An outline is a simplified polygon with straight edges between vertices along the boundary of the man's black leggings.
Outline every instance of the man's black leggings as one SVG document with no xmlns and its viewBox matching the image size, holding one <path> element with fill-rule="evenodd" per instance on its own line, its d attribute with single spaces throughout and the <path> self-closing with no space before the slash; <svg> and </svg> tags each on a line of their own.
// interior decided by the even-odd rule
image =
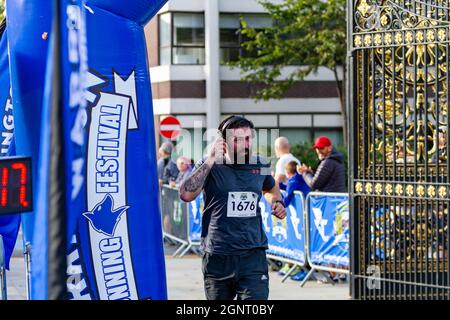
<svg viewBox="0 0 450 320">
<path fill-rule="evenodd" d="M 233 300 L 235 297 L 238 300 L 267 300 L 269 293 L 269 285 L 268 266 L 266 258 L 266 253 L 264 249 L 253 249 L 239 255 L 226 255 L 203 253 L 202 269 L 204 277 L 204 283 L 206 298 L 209 300 Z"/>
</svg>

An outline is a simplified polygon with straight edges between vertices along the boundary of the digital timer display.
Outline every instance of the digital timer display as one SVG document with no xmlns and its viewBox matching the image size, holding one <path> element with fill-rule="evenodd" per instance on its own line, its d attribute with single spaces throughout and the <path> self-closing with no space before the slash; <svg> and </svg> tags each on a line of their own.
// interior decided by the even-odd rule
<svg viewBox="0 0 450 320">
<path fill-rule="evenodd" d="M 26 212 L 32 210 L 32 186 L 31 163 L 31 158 L 11 157 L 9 158 L 0 158 L 0 215 L 12 214 Z"/>
</svg>

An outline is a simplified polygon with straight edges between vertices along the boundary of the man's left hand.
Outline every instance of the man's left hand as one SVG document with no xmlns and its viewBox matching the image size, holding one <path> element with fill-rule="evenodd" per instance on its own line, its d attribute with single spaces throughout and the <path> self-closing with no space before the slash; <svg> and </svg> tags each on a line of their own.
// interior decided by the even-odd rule
<svg viewBox="0 0 450 320">
<path fill-rule="evenodd" d="M 276 203 L 272 204 L 272 214 L 276 216 L 276 217 L 280 219 L 284 219 L 286 216 L 286 210 L 284 206 L 280 203 L 278 202 L 274 202 Z"/>
</svg>

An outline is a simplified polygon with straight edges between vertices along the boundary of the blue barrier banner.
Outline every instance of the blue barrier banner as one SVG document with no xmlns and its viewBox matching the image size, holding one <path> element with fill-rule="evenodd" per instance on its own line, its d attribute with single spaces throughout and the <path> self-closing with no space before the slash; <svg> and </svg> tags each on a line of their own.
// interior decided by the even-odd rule
<svg viewBox="0 0 450 320">
<path fill-rule="evenodd" d="M 301 194 L 296 192 L 293 200 L 286 210 L 286 218 L 282 220 L 277 218 L 271 214 L 271 205 L 262 197 L 259 204 L 262 217 L 264 230 L 268 239 L 269 248 L 267 253 L 283 257 L 297 262 L 303 265 L 306 261 L 305 247 L 304 224 L 303 210 L 304 204 L 303 198 Z M 281 193 L 285 196 L 285 191 Z"/>
<path fill-rule="evenodd" d="M 192 242 L 201 242 L 202 218 L 202 212 L 204 208 L 203 192 L 193 201 L 188 203 L 189 223 L 189 240 Z"/>
<path fill-rule="evenodd" d="M 318 265 L 325 265 L 332 264 L 338 266 L 349 267 L 349 211 L 348 196 L 317 196 L 311 195 L 309 199 L 310 241 L 310 246 L 311 262 Z"/>
<path fill-rule="evenodd" d="M 88 119 L 86 125 L 88 145 L 84 164 L 86 184 L 81 185 L 81 191 L 86 194 L 85 207 L 78 222 L 78 230 L 73 239 L 73 246 L 69 252 L 69 289 L 73 299 L 98 299 L 107 300 L 130 299 L 167 299 L 163 245 L 158 194 L 152 104 L 146 46 L 143 27 L 150 17 L 164 4 L 165 0 L 140 0 L 126 1 L 86 1 L 86 31 L 89 72 L 87 76 L 88 90 L 86 94 Z"/>
<path fill-rule="evenodd" d="M 0 157 L 11 156 L 15 155 L 14 132 L 14 127 L 13 108 L 10 91 L 10 83 L 9 62 L 7 36 L 6 28 L 1 32 L 0 45 L 0 106 L 2 106 L 2 111 L 0 124 L 1 138 Z M 0 234 L 3 238 L 5 253 L 5 266 L 9 271 L 9 261 L 14 249 L 21 221 L 20 215 L 9 215 L 7 216 L 0 216 Z"/>
<path fill-rule="evenodd" d="M 269 248 L 267 253 L 283 257 L 294 261 L 303 265 L 306 261 L 304 227 L 305 229 L 303 212 L 304 204 L 303 196 L 298 192 L 296 192 L 293 200 L 287 209 L 287 215 L 285 219 L 281 220 L 275 217 L 271 213 L 271 206 L 262 196 L 259 203 L 263 224 L 264 231 L 268 239 Z M 201 194 L 193 201 L 188 204 L 189 211 L 190 239 L 193 243 L 201 240 L 201 214 L 203 210 L 203 195 Z M 285 196 L 286 194 L 283 190 L 281 195 Z"/>
</svg>

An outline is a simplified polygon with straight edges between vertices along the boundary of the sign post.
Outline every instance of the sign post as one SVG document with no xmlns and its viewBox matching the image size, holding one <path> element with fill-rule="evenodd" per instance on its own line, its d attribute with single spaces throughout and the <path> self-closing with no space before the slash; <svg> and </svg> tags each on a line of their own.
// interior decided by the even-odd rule
<svg viewBox="0 0 450 320">
<path fill-rule="evenodd" d="M 4 258 L 5 260 L 5 255 L 2 235 L 0 233 L 0 300 L 7 300 L 7 293 L 6 274 L 5 263 Z"/>
</svg>

